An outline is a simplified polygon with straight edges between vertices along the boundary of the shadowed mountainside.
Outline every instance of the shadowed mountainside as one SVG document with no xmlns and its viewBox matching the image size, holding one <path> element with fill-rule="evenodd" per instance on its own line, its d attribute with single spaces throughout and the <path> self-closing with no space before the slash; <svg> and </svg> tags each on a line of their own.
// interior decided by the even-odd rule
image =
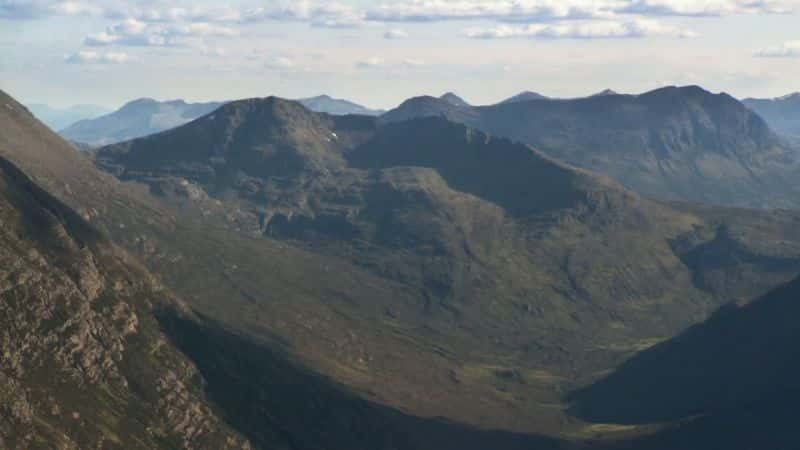
<svg viewBox="0 0 800 450">
<path fill-rule="evenodd" d="M 627 423 L 670 422 L 695 418 L 676 428 L 646 441 L 654 448 L 720 449 L 775 448 L 795 448 L 800 441 L 786 421 L 800 398 L 798 347 L 800 332 L 796 319 L 800 305 L 800 280 L 795 280 L 746 305 L 729 305 L 718 312 L 707 321 L 668 341 L 638 355 L 607 378 L 573 395 L 575 410 L 580 416 L 602 422 Z"/>
</svg>

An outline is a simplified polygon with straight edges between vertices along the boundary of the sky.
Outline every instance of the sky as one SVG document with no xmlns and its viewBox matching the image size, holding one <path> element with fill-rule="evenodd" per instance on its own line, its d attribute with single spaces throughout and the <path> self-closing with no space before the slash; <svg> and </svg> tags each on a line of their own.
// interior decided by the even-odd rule
<svg viewBox="0 0 800 450">
<path fill-rule="evenodd" d="M 412 96 L 453 91 L 474 104 L 489 104 L 528 89 L 552 97 L 581 97 L 608 88 L 625 93 L 639 93 L 664 85 L 700 85 L 715 92 L 727 92 L 738 97 L 776 97 L 800 90 L 800 0 L 313 0 L 278 1 L 142 0 L 0 0 L 0 87 L 25 103 L 45 103 L 59 108 L 79 103 L 116 107 L 134 98 L 183 99 L 190 101 L 226 100 L 274 95 L 295 99 L 326 93 L 374 107 L 390 108 Z"/>
</svg>

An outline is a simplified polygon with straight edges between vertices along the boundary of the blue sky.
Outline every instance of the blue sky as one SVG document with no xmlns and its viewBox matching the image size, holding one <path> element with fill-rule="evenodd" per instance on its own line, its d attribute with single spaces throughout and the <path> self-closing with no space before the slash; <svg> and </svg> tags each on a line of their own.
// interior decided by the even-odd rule
<svg viewBox="0 0 800 450">
<path fill-rule="evenodd" d="M 25 102 L 45 102 L 57 107 L 86 102 L 113 107 L 142 95 L 162 99 L 219 100 L 272 95 L 294 98 L 326 93 L 377 107 L 391 107 L 408 97 L 420 94 L 440 94 L 451 89 L 475 104 L 491 103 L 526 89 L 553 96 L 579 96 L 610 88 L 623 92 L 640 92 L 665 84 L 696 84 L 738 96 L 777 96 L 800 90 L 800 0 L 496 0 L 252 1 L 74 0 L 0 0 L 0 87 Z"/>
</svg>

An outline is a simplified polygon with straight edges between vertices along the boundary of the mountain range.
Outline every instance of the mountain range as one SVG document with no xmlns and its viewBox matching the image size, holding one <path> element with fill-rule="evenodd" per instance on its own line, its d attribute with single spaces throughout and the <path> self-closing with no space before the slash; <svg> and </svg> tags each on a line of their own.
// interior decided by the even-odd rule
<svg viewBox="0 0 800 450">
<path fill-rule="evenodd" d="M 725 94 L 713 94 L 698 87 L 666 87 L 640 95 L 621 95 L 612 93 L 574 100 L 534 100 L 479 107 L 458 105 L 431 97 L 412 98 L 380 118 L 384 122 L 397 122 L 416 117 L 442 116 L 486 132 L 531 145 L 549 156 L 576 166 L 608 175 L 641 194 L 662 199 L 701 202 L 732 206 L 759 207 L 792 207 L 797 205 L 796 180 L 797 155 L 772 131 L 764 120 L 732 97 Z"/>
<path fill-rule="evenodd" d="M 132 280 L 158 279 L 160 298 L 175 298 L 162 307 L 137 306 L 136 315 L 152 325 L 150 336 L 164 336 L 173 357 L 194 368 L 188 381 L 165 384 L 187 386 L 191 394 L 169 397 L 194 399 L 196 407 L 167 407 L 168 414 L 148 408 L 147 397 L 124 397 L 156 427 L 183 433 L 170 422 L 174 410 L 207 411 L 205 424 L 219 423 L 212 434 L 240 447 L 246 439 L 253 448 L 382 450 L 417 449 L 657 448 L 654 442 L 683 442 L 682 449 L 705 449 L 725 432 L 714 419 L 694 418 L 696 413 L 736 410 L 724 393 L 697 407 L 704 390 L 670 389 L 670 401 L 637 403 L 616 390 L 631 372 L 673 358 L 662 351 L 684 342 L 695 324 L 704 330 L 736 307 L 731 300 L 757 308 L 800 273 L 800 214 L 790 211 L 763 211 L 648 199 L 608 177 L 566 164 L 533 147 L 449 120 L 449 113 L 469 118 L 488 107 L 472 107 L 455 95 L 423 100 L 432 113 L 398 118 L 408 105 L 381 118 L 319 114 L 295 102 L 272 97 L 231 102 L 178 128 L 80 154 L 32 117 L 22 106 L 3 93 L 0 97 L 0 156 L 53 196 L 50 211 L 145 264 Z M 703 129 L 739 130 L 741 134 L 720 134 L 722 142 L 746 142 L 732 153 L 770 151 L 749 142 L 773 142 L 747 114 L 718 114 L 714 96 L 712 103 L 697 100 L 687 107 Z M 121 430 L 63 428 L 61 434 L 83 446 L 129 440 Z M 734 386 L 744 403 L 760 395 L 763 385 L 746 381 Z M 645 104 L 669 119 L 682 122 L 684 107 L 658 109 L 663 100 Z M 693 151 L 719 152 L 699 130 Z M 57 267 L 76 268 L 78 280 L 98 277 L 72 260 Z M 714 333 L 698 333 L 696 349 L 715 343 Z M 751 437 L 766 436 L 772 429 L 759 423 L 749 430 Z M 98 406 L 92 417 L 129 417 Z M 48 390 L 48 383 L 19 376 L 35 389 Z M 60 243 L 48 239 L 40 244 L 60 256 Z M 30 423 L 41 423 L 43 408 L 31 408 Z M 37 337 L 40 329 L 26 323 L 22 330 Z M 95 257 L 98 271 L 115 263 Z M 685 91 L 675 90 L 673 102 L 683 104 Z M 742 361 L 761 361 L 751 352 L 743 352 Z M 158 366 L 147 363 L 139 369 L 158 374 Z M 46 430 L 27 433 L 48 441 Z M 209 445 L 182 442 L 165 448 Z M 727 448 L 748 448 L 745 439 Z M 739 122 L 755 123 L 741 132 Z M 18 361 L 37 361 L 25 353 Z M 619 397 L 621 408 L 608 410 Z"/>
<path fill-rule="evenodd" d="M 153 134 L 177 127 L 207 114 L 220 107 L 225 102 L 188 103 L 182 100 L 167 101 L 163 102 L 147 98 L 143 98 L 129 102 L 116 111 L 106 114 L 96 114 L 66 123 L 61 126 L 50 126 L 56 130 L 61 130 L 60 135 L 80 146 L 97 147 Z M 338 115 L 357 114 L 375 116 L 382 114 L 383 110 L 373 110 L 346 100 L 332 98 L 326 95 L 298 100 L 301 104 L 314 111 Z"/>
<path fill-rule="evenodd" d="M 44 104 L 28 104 L 27 107 L 35 116 L 53 130 L 60 130 L 80 120 L 91 119 L 107 114 L 111 111 L 107 108 L 95 105 L 77 105 L 66 108 L 57 108 Z"/>
<path fill-rule="evenodd" d="M 380 305 L 338 304 L 338 314 L 361 319 L 350 322 L 364 347 L 364 356 L 354 356 L 346 370 L 323 357 L 310 363 L 322 373 L 336 373 L 336 379 L 385 403 L 426 416 L 440 416 L 471 425 L 517 431 L 582 435 L 587 425 L 556 425 L 566 418 L 545 405 L 562 402 L 558 390 L 578 386 L 644 348 L 680 332 L 732 298 L 756 296 L 794 276 L 800 268 L 794 230 L 795 214 L 672 205 L 643 198 L 608 179 L 559 163 L 528 147 L 435 116 L 393 123 L 367 117 L 318 115 L 291 101 L 271 98 L 231 102 L 211 115 L 169 132 L 99 149 L 94 155 L 98 166 L 125 181 L 143 183 L 177 209 L 262 242 L 279 242 L 353 265 L 409 299 L 384 298 Z M 388 355 L 408 352 L 403 335 L 415 343 L 413 366 Z M 396 331 L 376 345 L 380 333 L 370 325 L 382 323 Z M 295 342 L 299 337 L 287 330 L 280 337 Z M 513 402 L 501 393 L 516 392 Z M 380 388 L 371 379 L 385 380 Z"/>
<path fill-rule="evenodd" d="M 749 98 L 742 101 L 745 105 L 763 117 L 775 131 L 796 138 L 800 138 L 800 93 L 796 93 L 785 96 L 772 99 L 761 99 Z"/>
</svg>

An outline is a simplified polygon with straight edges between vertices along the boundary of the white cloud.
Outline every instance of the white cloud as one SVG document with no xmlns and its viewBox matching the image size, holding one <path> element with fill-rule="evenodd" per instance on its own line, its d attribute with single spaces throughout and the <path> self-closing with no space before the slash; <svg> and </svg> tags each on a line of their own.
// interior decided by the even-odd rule
<svg viewBox="0 0 800 450">
<path fill-rule="evenodd" d="M 279 6 L 272 8 L 256 8 L 248 10 L 242 17 L 242 21 L 251 22 L 268 20 L 302 22 L 307 22 L 314 26 L 333 28 L 351 28 L 363 25 L 363 14 L 346 4 L 335 2 L 330 2 L 303 0 L 284 2 Z"/>
<path fill-rule="evenodd" d="M 800 41 L 791 41 L 777 46 L 765 48 L 757 51 L 755 56 L 770 58 L 787 58 L 800 57 Z"/>
<path fill-rule="evenodd" d="M 409 34 L 405 31 L 401 29 L 390 29 L 384 33 L 384 38 L 387 39 L 404 39 L 409 37 Z"/>
<path fill-rule="evenodd" d="M 172 26 L 166 29 L 167 34 L 187 36 L 210 36 L 229 37 L 236 36 L 240 33 L 235 28 L 220 26 L 204 22 L 194 22 L 188 24 Z"/>
<path fill-rule="evenodd" d="M 382 58 L 376 57 L 373 57 L 362 60 L 356 62 L 355 67 L 361 69 L 372 69 L 377 68 L 382 66 L 386 63 Z"/>
<path fill-rule="evenodd" d="M 617 8 L 618 12 L 624 13 L 646 15 L 704 16 L 708 17 L 732 15 L 737 14 L 783 14 L 795 10 L 798 6 L 798 0 L 634 0 L 622 2 L 622 7 Z"/>
<path fill-rule="evenodd" d="M 454 1 L 440 0 L 408 0 L 389 4 L 384 4 L 370 9 L 365 13 L 368 20 L 391 22 L 426 22 L 452 20 L 486 20 L 519 21 L 543 21 L 597 18 L 608 18 L 613 14 L 607 1 L 565 0 L 458 0 Z"/>
<path fill-rule="evenodd" d="M 365 15 L 367 20 L 387 22 L 428 22 L 452 20 L 491 20 L 507 22 L 546 22 L 572 20 L 601 19 L 611 19 L 620 15 L 631 14 L 646 16 L 654 15 L 699 16 L 721 16 L 737 14 L 765 14 L 786 13 L 798 9 L 798 0 L 406 0 L 381 5 L 368 9 Z"/>
<path fill-rule="evenodd" d="M 109 27 L 103 32 L 89 35 L 84 40 L 84 44 L 88 46 L 106 46 L 110 45 L 131 46 L 167 46 L 204 45 L 201 38 L 210 37 L 229 37 L 238 35 L 238 30 L 233 28 L 220 26 L 204 22 L 171 25 L 151 24 L 135 19 L 128 19 L 120 23 Z"/>
<path fill-rule="evenodd" d="M 425 65 L 425 61 L 418 59 L 405 59 L 402 63 L 402 65 L 408 68 L 413 68 L 423 66 Z"/>
<path fill-rule="evenodd" d="M 466 36 L 477 39 L 530 38 L 559 39 L 599 39 L 622 38 L 667 37 L 689 38 L 697 36 L 695 32 L 662 24 L 653 20 L 638 19 L 626 22 L 612 21 L 567 22 L 552 24 L 535 24 L 524 26 L 517 26 L 501 25 L 489 28 L 472 28 L 465 31 Z"/>
<path fill-rule="evenodd" d="M 292 58 L 285 56 L 276 56 L 269 58 L 264 67 L 271 69 L 276 70 L 288 70 L 293 69 L 297 66 L 295 62 Z"/>
<path fill-rule="evenodd" d="M 102 13 L 103 8 L 94 2 L 78 0 L 67 1 L 61 0 L 0 0 L 0 19 L 23 20 L 34 19 L 56 15 L 97 15 Z"/>
<path fill-rule="evenodd" d="M 799 9 L 800 0 L 401 0 L 383 3 L 371 7 L 359 8 L 337 1 L 311 0 L 281 0 L 276 7 L 261 7 L 256 0 L 244 7 L 216 6 L 161 0 L 134 2 L 119 0 L 0 0 L 0 18 L 13 19 L 29 19 L 54 15 L 101 14 L 116 20 L 132 18 L 142 21 L 172 23 L 178 21 L 222 23 L 240 23 L 269 20 L 306 22 L 315 26 L 330 27 L 356 27 L 368 22 L 426 22 L 452 20 L 492 20 L 508 22 L 542 22 L 595 19 L 611 19 L 621 14 L 699 16 L 722 16 L 736 14 L 764 14 L 785 13 Z"/>
<path fill-rule="evenodd" d="M 67 56 L 65 59 L 68 63 L 75 64 L 109 63 L 123 63 L 131 61 L 132 59 L 127 53 L 113 52 L 104 53 L 92 51 L 81 51 Z"/>
</svg>

